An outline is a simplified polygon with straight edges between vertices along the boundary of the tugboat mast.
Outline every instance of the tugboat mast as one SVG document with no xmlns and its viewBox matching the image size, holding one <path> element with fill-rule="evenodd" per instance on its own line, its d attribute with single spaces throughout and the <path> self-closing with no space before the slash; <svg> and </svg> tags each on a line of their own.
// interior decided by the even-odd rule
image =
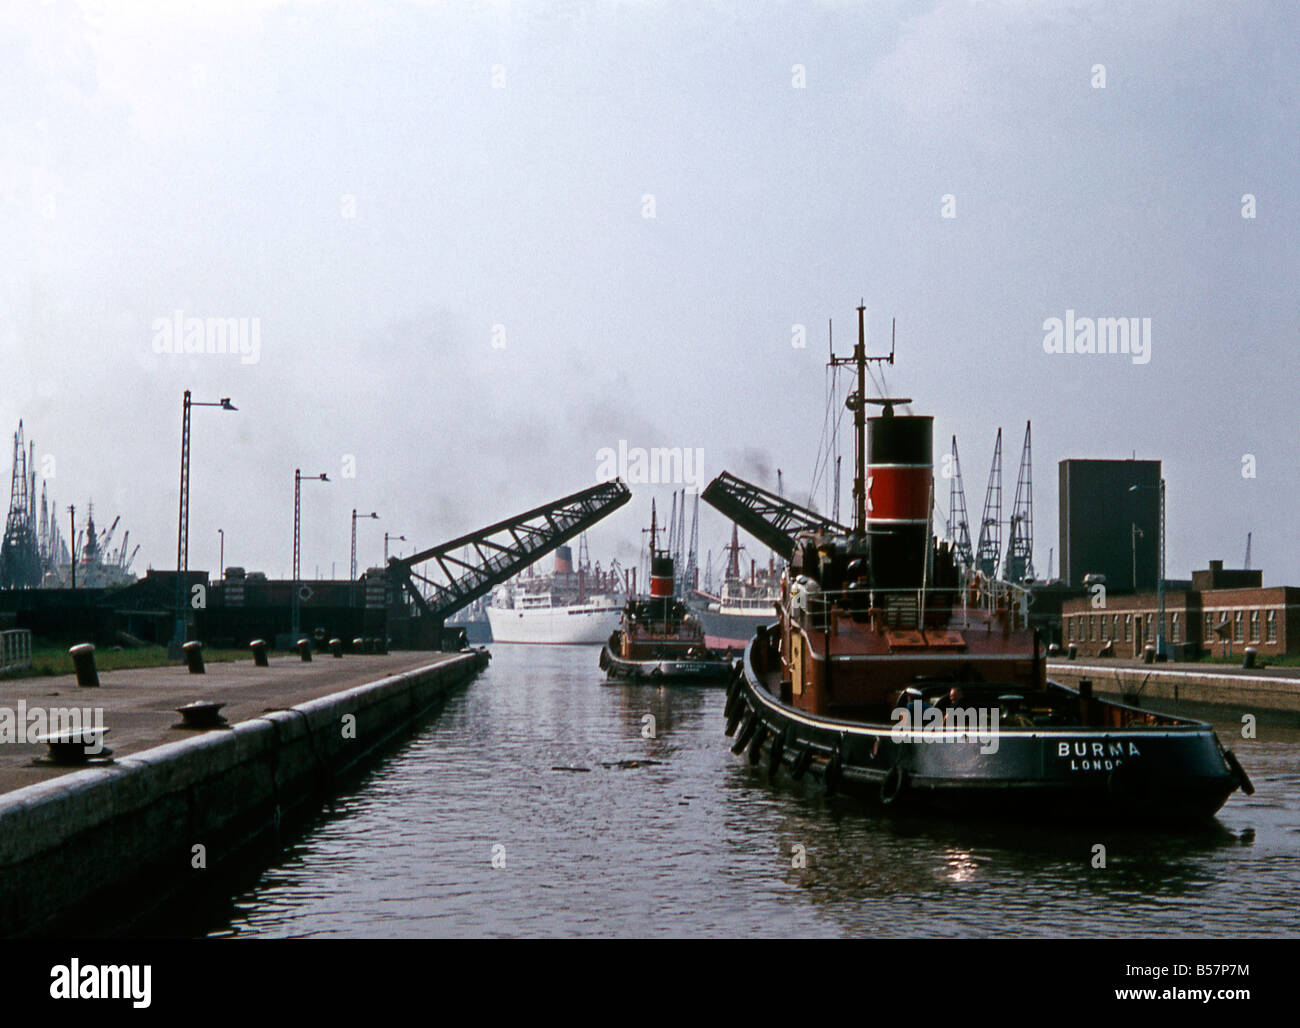
<svg viewBox="0 0 1300 1028">
<path fill-rule="evenodd" d="M 838 358 L 831 353 L 829 367 L 854 365 L 857 376 L 857 389 L 846 398 L 846 406 L 854 412 L 855 459 L 853 493 L 853 536 L 864 537 L 867 533 L 866 418 L 866 404 L 871 401 L 866 398 L 866 365 L 871 362 L 894 364 L 894 324 L 891 322 L 891 353 L 886 356 L 867 356 L 865 334 L 865 305 L 861 303 L 858 308 L 858 339 L 851 356 Z M 905 401 L 885 401 L 885 415 L 892 415 L 892 402 L 909 402 Z"/>
</svg>

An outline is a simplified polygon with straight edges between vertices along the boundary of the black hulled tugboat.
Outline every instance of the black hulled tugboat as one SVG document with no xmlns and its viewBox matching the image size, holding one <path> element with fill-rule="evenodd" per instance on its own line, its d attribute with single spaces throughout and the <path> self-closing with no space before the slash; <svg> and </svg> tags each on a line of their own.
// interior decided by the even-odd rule
<svg viewBox="0 0 1300 1028">
<path fill-rule="evenodd" d="M 859 308 L 859 338 L 852 357 L 831 360 L 857 367 L 857 390 L 848 399 L 856 421 L 853 529 L 812 531 L 796 534 L 775 623 L 757 629 L 728 688 L 726 732 L 754 764 L 765 763 L 771 781 L 782 775 L 818 778 L 826 792 L 862 793 L 892 807 L 965 814 L 1180 822 L 1213 816 L 1236 788 L 1254 791 L 1234 755 L 1220 744 L 1209 724 L 1101 700 L 1084 681 L 1078 691 L 1048 680 L 1037 633 L 1027 625 L 1029 595 L 1021 585 L 988 579 L 957 564 L 952 548 L 930 535 L 933 487 L 932 417 L 896 414 L 894 408 L 911 400 L 865 398 L 866 364 L 877 359 L 866 357 L 863 308 Z M 867 403 L 882 406 L 880 415 L 866 418 Z"/>
<path fill-rule="evenodd" d="M 674 593 L 674 561 L 657 548 L 654 503 L 650 531 L 650 596 L 630 597 L 623 611 L 620 626 L 610 636 L 601 653 L 600 665 L 609 680 L 723 684 L 733 675 L 733 665 L 727 659 L 708 648 L 699 620 Z"/>
</svg>

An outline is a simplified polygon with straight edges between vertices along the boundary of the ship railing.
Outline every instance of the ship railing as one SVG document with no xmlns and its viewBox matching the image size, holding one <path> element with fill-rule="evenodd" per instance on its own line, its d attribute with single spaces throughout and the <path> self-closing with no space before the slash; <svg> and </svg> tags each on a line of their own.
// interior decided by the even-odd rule
<svg viewBox="0 0 1300 1028">
<path fill-rule="evenodd" d="M 945 588 L 885 589 L 865 587 L 831 590 L 805 586 L 795 582 L 790 589 L 789 607 L 792 617 L 822 630 L 827 629 L 832 611 L 838 609 L 854 613 L 865 613 L 873 609 L 888 628 L 920 629 L 936 616 L 942 615 L 964 628 L 971 627 L 973 617 L 1006 611 L 1011 629 L 1027 626 L 1029 590 L 1013 583 L 993 582 L 991 589 Z"/>
</svg>

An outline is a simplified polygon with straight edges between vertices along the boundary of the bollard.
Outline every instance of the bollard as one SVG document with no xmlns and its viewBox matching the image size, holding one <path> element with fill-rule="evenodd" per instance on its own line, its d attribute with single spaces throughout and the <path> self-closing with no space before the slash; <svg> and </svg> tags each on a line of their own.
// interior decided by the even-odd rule
<svg viewBox="0 0 1300 1028">
<path fill-rule="evenodd" d="M 1059 657 L 1062 652 L 1060 645 L 1054 642 L 1047 647 L 1047 653 L 1049 657 Z"/>
<path fill-rule="evenodd" d="M 1154 663 L 1155 657 L 1155 648 L 1154 644 L 1147 644 L 1144 646 L 1143 657 L 1143 664 L 1150 664 Z"/>
<path fill-rule="evenodd" d="M 1073 660 L 1077 659 L 1078 653 L 1078 648 L 1076 644 L 1071 643 L 1068 648 L 1068 652 L 1067 653 L 1068 659 Z"/>
<path fill-rule="evenodd" d="M 311 642 L 306 638 L 298 640 L 297 644 L 300 654 L 302 662 L 311 662 L 312 658 L 311 649 Z"/>
<path fill-rule="evenodd" d="M 341 639 L 336 637 L 329 640 L 329 647 L 333 657 L 338 658 L 343 658 L 343 645 Z"/>
<path fill-rule="evenodd" d="M 255 665 L 259 667 L 268 667 L 269 663 L 267 652 L 267 643 L 263 640 L 259 639 L 251 642 L 250 647 L 253 653 Z"/>
<path fill-rule="evenodd" d="M 386 636 L 376 637 L 375 644 L 375 652 L 379 654 L 387 654 L 390 641 Z"/>
<path fill-rule="evenodd" d="M 185 642 L 182 648 L 186 665 L 191 674 L 205 674 L 205 669 L 201 650 L 203 645 L 198 641 Z"/>
<path fill-rule="evenodd" d="M 358 637 L 353 640 L 352 646 L 354 652 L 359 653 L 367 652 L 364 638 Z"/>
<path fill-rule="evenodd" d="M 363 640 L 363 653 L 372 654 L 377 651 L 377 647 L 376 640 L 372 637 L 365 637 Z"/>
<path fill-rule="evenodd" d="M 84 643 L 72 646 L 69 650 L 73 660 L 78 686 L 83 687 L 98 687 L 100 683 L 98 678 L 94 655 L 95 648 L 93 644 Z"/>
<path fill-rule="evenodd" d="M 1243 668 L 1248 669 L 1254 669 L 1257 665 L 1257 660 L 1258 652 L 1255 646 L 1247 646 L 1244 651 Z"/>
</svg>

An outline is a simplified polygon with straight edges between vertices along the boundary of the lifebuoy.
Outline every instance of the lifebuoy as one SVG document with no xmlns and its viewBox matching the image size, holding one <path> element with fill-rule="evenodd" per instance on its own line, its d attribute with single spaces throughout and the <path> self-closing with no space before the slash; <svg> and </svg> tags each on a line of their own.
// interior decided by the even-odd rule
<svg viewBox="0 0 1300 1028">
<path fill-rule="evenodd" d="M 896 764 L 887 773 L 880 786 L 880 797 L 883 804 L 888 806 L 896 804 L 906 790 L 908 777 L 906 772 L 901 766 Z"/>
</svg>

